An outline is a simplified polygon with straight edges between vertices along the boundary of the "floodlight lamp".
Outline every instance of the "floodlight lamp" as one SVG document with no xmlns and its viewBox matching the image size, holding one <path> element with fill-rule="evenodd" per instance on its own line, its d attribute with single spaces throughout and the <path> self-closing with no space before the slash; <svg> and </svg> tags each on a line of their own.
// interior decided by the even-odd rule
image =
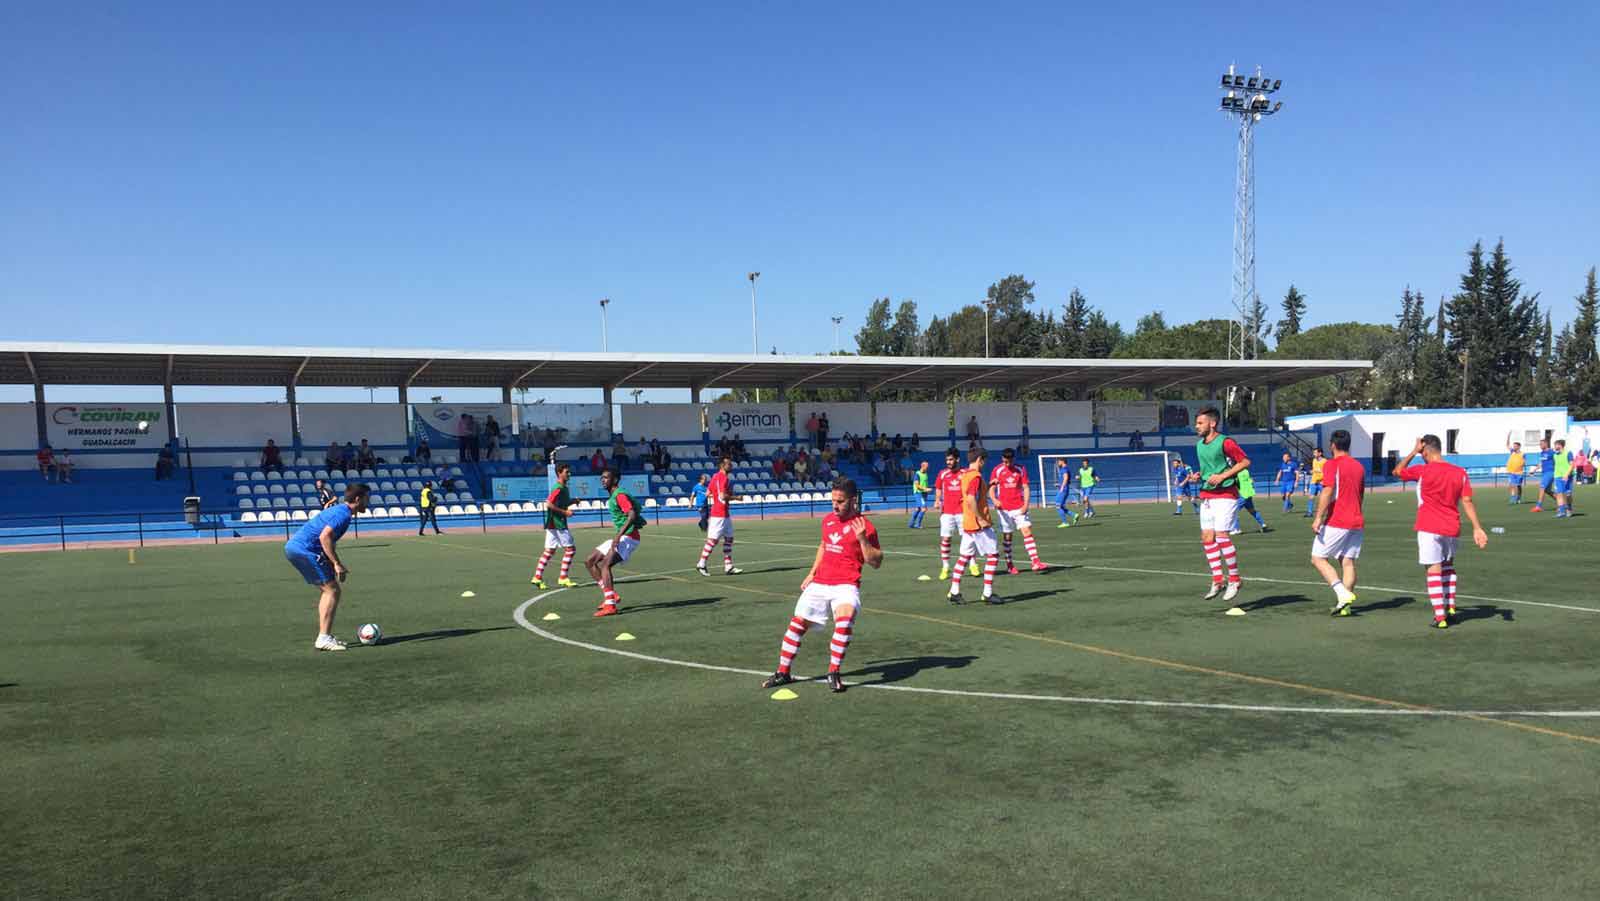
<svg viewBox="0 0 1600 901">
<path fill-rule="evenodd" d="M 1243 87 L 1245 84 L 1245 76 L 1241 75 L 1233 75 L 1233 84 L 1237 87 Z"/>
<path fill-rule="evenodd" d="M 1273 107 L 1272 112 L 1276 113 L 1278 111 L 1283 107 L 1283 101 L 1277 101 Z"/>
<path fill-rule="evenodd" d="M 1262 116 L 1259 112 L 1254 114 L 1253 119 L 1257 122 L 1261 121 Z"/>
<path fill-rule="evenodd" d="M 1257 77 L 1250 77 L 1247 82 L 1247 86 L 1252 90 L 1256 89 L 1259 81 Z"/>
<path fill-rule="evenodd" d="M 1221 77 L 1221 86 L 1225 88 L 1231 86 L 1231 76 L 1225 72 Z"/>
<path fill-rule="evenodd" d="M 1282 83 L 1280 79 L 1275 79 L 1272 88 L 1274 91 L 1279 89 Z"/>
</svg>

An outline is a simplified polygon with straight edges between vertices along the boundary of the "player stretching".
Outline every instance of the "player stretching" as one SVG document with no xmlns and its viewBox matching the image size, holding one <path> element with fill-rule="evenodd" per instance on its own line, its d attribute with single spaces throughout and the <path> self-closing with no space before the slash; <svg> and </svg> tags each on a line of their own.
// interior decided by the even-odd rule
<svg viewBox="0 0 1600 901">
<path fill-rule="evenodd" d="M 1480 549 L 1486 546 L 1488 538 L 1479 521 L 1473 500 L 1471 483 L 1465 470 L 1443 459 L 1440 438 L 1430 434 L 1419 439 L 1415 448 L 1393 469 L 1393 475 L 1401 481 L 1417 481 L 1418 511 L 1415 523 L 1419 553 L 1419 564 L 1426 567 L 1429 598 L 1433 609 L 1435 628 L 1444 629 L 1449 625 L 1448 617 L 1455 614 L 1457 579 L 1454 563 L 1460 531 L 1459 503 L 1472 525 L 1474 542 Z M 1410 466 L 1419 453 L 1424 459 L 1424 465 Z"/>
<path fill-rule="evenodd" d="M 1357 575 L 1356 562 L 1362 548 L 1364 524 L 1363 511 L 1365 469 L 1349 453 L 1350 433 L 1340 428 L 1329 437 L 1334 456 L 1324 467 L 1325 490 L 1319 500 L 1311 529 L 1315 536 L 1311 552 L 1312 563 L 1334 591 L 1336 602 L 1331 615 L 1347 617 L 1351 614 Z M 1341 560 L 1341 571 L 1335 571 L 1331 559 Z"/>
<path fill-rule="evenodd" d="M 341 583 L 347 580 L 350 571 L 338 556 L 336 545 L 348 529 L 355 515 L 367 509 L 370 488 L 366 484 L 357 482 L 346 487 L 343 503 L 336 504 L 310 518 L 284 545 L 284 556 L 307 581 L 320 589 L 318 612 L 319 633 L 313 645 L 316 650 L 343 651 L 347 645 L 332 635 L 334 618 L 341 596 Z"/>
<path fill-rule="evenodd" d="M 1277 486 L 1283 500 L 1283 512 L 1287 513 L 1292 511 L 1293 497 L 1297 473 L 1297 469 L 1290 453 L 1284 452 L 1277 476 Z"/>
<path fill-rule="evenodd" d="M 998 563 L 995 535 L 991 524 L 990 511 L 983 485 L 982 467 L 986 459 L 986 452 L 980 447 L 969 452 L 969 467 L 961 473 L 960 487 L 964 510 L 961 517 L 962 539 L 959 561 L 952 572 L 949 602 L 958 606 L 963 603 L 960 588 L 962 570 L 970 563 L 976 566 L 976 557 L 980 555 L 985 558 L 982 598 L 988 604 L 999 604 L 1003 601 L 993 594 L 993 582 Z"/>
<path fill-rule="evenodd" d="M 1556 518 L 1570 518 L 1571 514 L 1570 496 L 1572 489 L 1573 454 L 1566 449 L 1565 439 L 1559 439 L 1555 442 L 1554 463 L 1554 475 L 1552 490 L 1557 502 Z"/>
<path fill-rule="evenodd" d="M 1307 503 L 1306 518 L 1312 517 L 1324 484 L 1324 468 L 1326 463 L 1322 448 L 1318 447 L 1314 449 L 1313 457 L 1311 463 L 1310 480 L 1308 490 L 1309 497 Z"/>
<path fill-rule="evenodd" d="M 1522 487 L 1524 479 L 1526 464 L 1525 456 L 1522 452 L 1520 442 L 1510 441 L 1508 445 L 1508 456 L 1506 465 L 1509 487 L 1509 496 L 1508 503 L 1512 505 L 1519 505 L 1522 501 Z"/>
<path fill-rule="evenodd" d="M 923 460 L 914 476 L 912 489 L 915 505 L 909 525 L 913 529 L 922 529 L 923 521 L 934 492 L 930 482 L 928 461 Z"/>
<path fill-rule="evenodd" d="M 1030 560 L 1032 571 L 1047 570 L 1048 565 L 1040 561 L 1028 514 L 1030 503 L 1030 488 L 1026 469 L 1015 464 L 1015 451 L 1007 447 L 1002 453 L 1002 461 L 991 473 L 990 499 L 998 512 L 1008 573 L 1014 575 L 1019 573 L 1013 562 L 1013 532 L 1018 531 L 1022 533 L 1025 550 Z"/>
<path fill-rule="evenodd" d="M 1077 474 L 1077 482 L 1078 494 L 1084 506 L 1084 518 L 1093 518 L 1095 514 L 1091 499 L 1093 491 L 1098 482 L 1095 472 L 1088 459 L 1083 459 Z"/>
<path fill-rule="evenodd" d="M 940 505 L 940 581 L 950 578 L 950 556 L 952 539 L 960 535 L 962 507 L 960 454 L 954 447 L 947 450 L 945 457 L 946 467 L 937 476 L 936 489 Z"/>
<path fill-rule="evenodd" d="M 615 588 L 612 573 L 613 568 L 627 561 L 641 542 L 640 529 L 646 524 L 641 508 L 620 486 L 620 477 L 614 469 L 606 469 L 601 476 L 601 487 L 609 493 L 608 510 L 617 530 L 615 536 L 597 547 L 585 561 L 585 567 L 602 590 L 603 601 L 593 616 L 600 617 L 617 614 L 620 598 Z"/>
<path fill-rule="evenodd" d="M 1196 496 L 1196 489 L 1190 477 L 1193 471 L 1185 464 L 1181 458 L 1175 456 L 1173 460 L 1173 487 L 1177 492 L 1178 496 L 1175 502 L 1174 516 L 1181 516 L 1184 504 L 1186 500 L 1192 504 L 1197 515 L 1200 509 Z"/>
<path fill-rule="evenodd" d="M 1547 496 L 1554 497 L 1554 484 L 1555 454 L 1548 439 L 1541 439 L 1539 443 L 1540 490 L 1534 506 L 1531 508 L 1531 512 L 1543 512 L 1543 502 Z"/>
<path fill-rule="evenodd" d="M 834 623 L 827 680 L 830 690 L 837 693 L 845 690 L 840 670 L 860 607 L 859 589 L 863 563 L 877 569 L 884 558 L 875 527 L 860 514 L 857 487 L 852 479 L 842 478 L 835 482 L 832 492 L 832 511 L 822 520 L 822 536 L 812 568 L 801 584 L 802 591 L 781 644 L 778 670 L 761 684 L 763 688 L 774 688 L 792 682 L 791 666 L 806 631 L 825 627 L 831 612 Z"/>
<path fill-rule="evenodd" d="M 719 458 L 718 470 L 708 485 L 709 517 L 707 521 L 707 538 L 695 569 L 701 576 L 708 576 L 707 561 L 719 539 L 723 542 L 724 574 L 735 575 L 744 572 L 733 565 L 733 525 L 728 504 L 739 497 L 729 487 L 729 473 L 732 468 L 732 459 L 726 455 Z"/>
<path fill-rule="evenodd" d="M 558 547 L 562 552 L 558 583 L 561 587 L 575 587 L 577 583 L 569 578 L 570 567 L 575 555 L 575 546 L 567 521 L 571 513 L 572 501 L 568 486 L 570 475 L 570 464 L 563 462 L 555 464 L 556 486 L 550 493 L 545 502 L 545 527 L 544 550 L 538 560 L 531 582 L 542 591 L 547 588 L 543 576 L 546 567 Z"/>
<path fill-rule="evenodd" d="M 1233 600 L 1238 593 L 1241 583 L 1236 549 L 1229 536 L 1239 530 L 1237 520 L 1238 497 L 1237 474 L 1249 466 L 1249 460 L 1235 441 L 1219 431 L 1220 412 L 1209 406 L 1196 415 L 1195 430 L 1199 439 L 1196 445 L 1199 467 L 1193 478 L 1200 486 L 1200 521 L 1202 542 L 1212 576 L 1212 585 L 1204 599 L 1214 599 L 1220 592 L 1225 600 Z M 1234 606 L 1227 612 L 1232 615 L 1244 614 L 1242 608 Z M 1228 580 L 1224 589 L 1224 569 Z"/>
<path fill-rule="evenodd" d="M 1067 528 L 1074 524 L 1077 518 L 1077 512 L 1070 508 L 1071 475 L 1066 459 L 1056 459 L 1056 477 L 1058 484 L 1055 500 L 1055 505 L 1061 520 L 1057 528 Z"/>
<path fill-rule="evenodd" d="M 1260 532 L 1265 533 L 1270 531 L 1263 518 L 1255 506 L 1253 500 L 1255 493 L 1252 477 L 1248 468 L 1239 472 L 1237 476 L 1240 501 L 1239 507 L 1249 513 L 1258 524 Z"/>
</svg>

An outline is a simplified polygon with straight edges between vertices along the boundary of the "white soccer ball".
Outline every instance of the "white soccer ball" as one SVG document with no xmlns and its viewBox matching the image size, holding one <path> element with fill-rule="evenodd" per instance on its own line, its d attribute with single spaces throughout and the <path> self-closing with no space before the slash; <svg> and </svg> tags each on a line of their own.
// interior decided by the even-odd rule
<svg viewBox="0 0 1600 901">
<path fill-rule="evenodd" d="M 361 626 L 358 630 L 358 637 L 360 642 L 364 645 L 375 645 L 381 642 L 382 638 L 382 632 L 380 627 L 374 623 L 368 623 Z"/>
</svg>

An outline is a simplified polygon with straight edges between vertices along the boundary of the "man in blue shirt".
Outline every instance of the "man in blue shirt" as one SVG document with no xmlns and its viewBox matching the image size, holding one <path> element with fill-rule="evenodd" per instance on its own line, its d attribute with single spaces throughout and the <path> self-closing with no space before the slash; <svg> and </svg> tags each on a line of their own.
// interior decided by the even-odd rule
<svg viewBox="0 0 1600 901">
<path fill-rule="evenodd" d="M 1531 512 L 1542 512 L 1542 505 L 1546 497 L 1555 498 L 1554 484 L 1555 480 L 1555 453 L 1548 439 L 1543 439 L 1539 442 L 1540 490 L 1538 498 Z"/>
<path fill-rule="evenodd" d="M 709 519 L 708 484 L 711 476 L 702 473 L 697 484 L 691 488 L 692 502 L 699 513 L 699 520 L 698 525 L 701 531 L 707 531 Z"/>
<path fill-rule="evenodd" d="M 1192 471 L 1183 461 L 1180 457 L 1174 456 L 1172 463 L 1172 474 L 1175 497 L 1175 516 L 1181 515 L 1183 506 L 1186 499 L 1194 506 L 1197 516 L 1200 510 L 1197 498 L 1197 491 L 1196 484 L 1189 479 Z"/>
<path fill-rule="evenodd" d="M 1282 462 L 1277 473 L 1277 485 L 1283 500 L 1283 509 L 1286 513 L 1292 511 L 1292 498 L 1295 488 L 1298 471 L 1290 453 L 1286 452 L 1282 455 Z"/>
<path fill-rule="evenodd" d="M 284 545 L 285 557 L 305 579 L 307 583 L 318 587 L 320 591 L 318 611 L 319 633 L 314 645 L 315 650 L 340 651 L 346 649 L 346 645 L 332 635 L 333 620 L 340 599 L 341 585 L 348 577 L 349 571 L 337 554 L 336 544 L 348 529 L 355 515 L 367 509 L 370 490 L 366 484 L 357 482 L 347 486 L 343 503 L 337 503 L 313 516 Z"/>
</svg>

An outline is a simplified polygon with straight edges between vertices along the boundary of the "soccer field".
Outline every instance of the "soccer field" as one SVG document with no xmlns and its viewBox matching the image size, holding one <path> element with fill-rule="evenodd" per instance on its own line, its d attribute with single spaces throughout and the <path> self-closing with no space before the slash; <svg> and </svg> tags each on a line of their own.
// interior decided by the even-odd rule
<svg viewBox="0 0 1600 901">
<path fill-rule="evenodd" d="M 1247 617 L 1200 599 L 1209 582 L 1193 516 L 1155 505 L 1104 506 L 1097 519 L 1060 531 L 1039 514 L 1041 555 L 1061 569 L 998 578 L 1004 606 L 974 605 L 981 579 L 964 583 L 968 606 L 950 607 L 937 580 L 937 527 L 910 532 L 900 514 L 875 514 L 887 559 L 867 576 L 842 696 L 807 682 L 785 703 L 760 690 L 817 543 L 818 520 L 739 521 L 737 577 L 693 573 L 701 534 L 690 525 L 650 527 L 620 586 L 625 615 L 593 620 L 594 586 L 535 594 L 527 583 L 541 532 L 363 537 L 340 544 L 352 573 L 336 631 L 353 644 L 345 654 L 313 653 L 315 597 L 271 542 L 219 546 L 108 550 L 0 555 L 8 596 L 0 616 L 0 735 L 5 761 L 1 879 L 9 896 L 734 897 L 1588 897 L 1600 883 L 1600 678 L 1594 665 L 1600 606 L 1594 559 L 1600 519 L 1551 520 L 1481 491 L 1485 523 L 1508 531 L 1460 554 L 1459 625 L 1434 631 L 1415 551 L 1409 494 L 1371 494 L 1356 617 L 1329 618 L 1332 596 L 1308 564 L 1309 521 L 1266 508 L 1274 533 L 1238 535 Z M 825 669 L 827 634 L 811 632 L 795 661 L 797 675 Z M 354 646 L 355 626 L 373 620 L 386 630 L 384 645 Z M 579 530 L 580 559 L 605 533 Z"/>
</svg>

